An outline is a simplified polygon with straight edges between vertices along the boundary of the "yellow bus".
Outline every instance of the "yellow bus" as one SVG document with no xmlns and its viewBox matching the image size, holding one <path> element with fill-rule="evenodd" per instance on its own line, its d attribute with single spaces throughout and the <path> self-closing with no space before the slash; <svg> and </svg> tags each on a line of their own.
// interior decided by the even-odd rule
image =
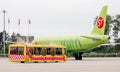
<svg viewBox="0 0 120 72">
<path fill-rule="evenodd" d="M 43 45 L 29 44 L 10 44 L 9 47 L 9 61 L 14 62 L 22 62 L 20 63 L 29 62 L 62 62 L 67 61 L 67 55 L 66 55 L 67 53 L 66 48 L 65 46 L 51 45 Z"/>
</svg>

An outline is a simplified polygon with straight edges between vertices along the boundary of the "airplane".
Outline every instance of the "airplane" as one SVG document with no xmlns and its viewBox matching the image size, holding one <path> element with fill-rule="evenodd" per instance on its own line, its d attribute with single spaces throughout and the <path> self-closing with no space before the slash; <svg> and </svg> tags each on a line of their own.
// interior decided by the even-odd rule
<svg viewBox="0 0 120 72">
<path fill-rule="evenodd" d="M 101 10 L 100 14 L 97 19 L 96 22 L 96 23 L 91 33 L 89 34 L 82 35 L 70 36 L 61 36 L 45 37 L 41 37 L 34 39 L 32 43 L 44 45 L 47 44 L 45 45 L 52 44 L 61 45 L 66 46 L 68 54 L 70 52 L 76 53 L 75 54 L 75 60 L 82 60 L 82 54 L 85 52 L 95 48 L 96 47 L 107 42 L 109 40 L 109 36 L 108 35 L 104 35 L 106 22 L 107 8 L 109 6 L 103 6 L 102 10 Z"/>
</svg>

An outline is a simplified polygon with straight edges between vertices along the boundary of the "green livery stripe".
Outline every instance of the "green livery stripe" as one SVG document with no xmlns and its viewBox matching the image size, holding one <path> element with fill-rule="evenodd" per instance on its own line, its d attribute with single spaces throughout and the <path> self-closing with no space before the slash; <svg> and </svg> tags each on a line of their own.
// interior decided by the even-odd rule
<svg viewBox="0 0 120 72">
<path fill-rule="evenodd" d="M 70 43 L 69 41 L 71 49 L 73 49 L 72 44 L 72 40 L 70 40 Z"/>
<path fill-rule="evenodd" d="M 73 49 L 76 49 L 76 41 L 74 40 L 72 41 L 73 45 Z"/>
<path fill-rule="evenodd" d="M 68 45 L 71 50 L 73 49 L 72 46 L 71 42 L 72 44 L 72 41 L 70 40 L 68 40 Z"/>
<path fill-rule="evenodd" d="M 82 46 L 80 40 L 79 41 L 77 40 L 79 43 L 80 48 L 82 48 Z"/>
<path fill-rule="evenodd" d="M 67 48 L 71 50 L 81 48 L 83 48 L 81 43 L 80 40 L 76 40 L 78 39 L 74 40 L 65 40 L 61 41 L 61 45 L 67 46 Z"/>
<path fill-rule="evenodd" d="M 77 49 L 77 43 L 76 45 L 77 41 L 78 40 L 74 40 L 74 44 L 72 45 L 74 45 L 74 49 Z"/>
<path fill-rule="evenodd" d="M 76 49 L 79 48 L 78 44 L 78 40 L 75 40 L 75 45 Z"/>
</svg>

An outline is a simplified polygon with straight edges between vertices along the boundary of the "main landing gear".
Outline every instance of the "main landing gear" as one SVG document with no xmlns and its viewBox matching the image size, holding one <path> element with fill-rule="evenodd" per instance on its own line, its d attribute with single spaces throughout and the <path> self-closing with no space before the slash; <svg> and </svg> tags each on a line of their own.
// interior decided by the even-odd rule
<svg viewBox="0 0 120 72">
<path fill-rule="evenodd" d="M 83 52 L 79 52 L 75 54 L 75 60 L 82 60 L 82 56 Z"/>
</svg>

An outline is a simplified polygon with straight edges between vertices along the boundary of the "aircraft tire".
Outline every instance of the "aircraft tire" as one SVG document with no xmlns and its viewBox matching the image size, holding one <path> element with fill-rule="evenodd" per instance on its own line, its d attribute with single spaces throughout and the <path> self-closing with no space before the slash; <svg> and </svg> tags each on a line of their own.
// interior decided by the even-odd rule
<svg viewBox="0 0 120 72">
<path fill-rule="evenodd" d="M 75 60 L 78 60 L 78 55 L 76 53 L 75 58 Z"/>
<path fill-rule="evenodd" d="M 84 53 L 79 52 L 81 53 L 76 53 L 75 56 L 75 60 L 82 60 L 82 54 Z"/>
</svg>

